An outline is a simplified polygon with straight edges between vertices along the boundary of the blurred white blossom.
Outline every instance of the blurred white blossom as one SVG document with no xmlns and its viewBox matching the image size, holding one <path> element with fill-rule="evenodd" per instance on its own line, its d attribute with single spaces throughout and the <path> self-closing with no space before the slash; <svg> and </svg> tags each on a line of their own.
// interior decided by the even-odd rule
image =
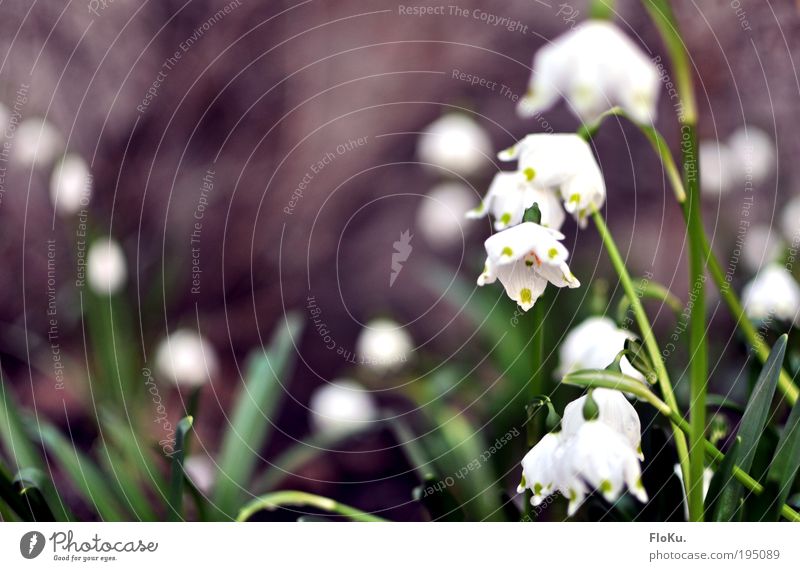
<svg viewBox="0 0 800 571">
<path fill-rule="evenodd" d="M 557 231 L 532 222 L 525 222 L 492 235 L 484 242 L 487 255 L 484 270 L 477 280 L 479 286 L 491 283 L 499 279 L 505 288 L 507 295 L 525 311 L 529 310 L 544 291 L 548 282 L 558 287 L 577 288 L 580 284 L 567 265 L 568 252 L 559 240 L 564 240 L 564 235 Z"/>
<path fill-rule="evenodd" d="M 63 215 L 72 215 L 76 213 L 87 204 L 90 198 L 92 189 L 92 180 L 89 168 L 83 158 L 76 154 L 66 154 L 54 167 L 50 181 L 50 192 L 51 200 L 57 212 Z"/>
<path fill-rule="evenodd" d="M 201 386 L 218 373 L 219 366 L 216 352 L 212 344 L 196 332 L 190 329 L 178 329 L 163 339 L 157 349 L 155 359 L 156 366 L 160 375 L 178 386 L 195 387 Z"/>
<path fill-rule="evenodd" d="M 484 129 L 468 116 L 458 113 L 448 113 L 426 127 L 418 142 L 417 152 L 420 161 L 444 169 L 444 174 L 468 177 L 486 166 L 491 158 L 491 142 L 488 135 Z"/>
<path fill-rule="evenodd" d="M 789 244 L 796 248 L 800 241 L 800 196 L 794 196 L 783 209 L 781 217 L 781 229 L 786 240 Z"/>
<path fill-rule="evenodd" d="M 464 237 L 463 218 L 463 212 L 469 208 L 473 202 L 471 189 L 462 183 L 454 181 L 448 181 L 435 186 L 422 201 L 416 216 L 416 225 L 419 231 L 430 245 L 435 249 L 442 250 L 462 241 Z"/>
<path fill-rule="evenodd" d="M 762 268 L 755 277 L 744 287 L 742 295 L 745 312 L 751 319 L 762 320 L 773 318 L 784 321 L 800 324 L 798 313 L 800 309 L 800 286 L 790 272 L 784 266 L 773 264 Z"/>
<path fill-rule="evenodd" d="M 626 340 L 637 338 L 632 332 L 619 328 L 609 317 L 590 317 L 570 331 L 559 348 L 559 367 L 556 374 L 561 377 L 570 372 L 583 369 L 604 369 L 614 361 L 619 352 L 623 350 Z M 644 376 L 632 366 L 625 355 L 620 361 L 621 372 L 644 382 Z"/>
<path fill-rule="evenodd" d="M 727 194 L 741 178 L 741 166 L 737 161 L 736 157 L 727 144 L 713 141 L 702 141 L 699 146 L 701 189 L 704 194 L 715 195 Z"/>
<path fill-rule="evenodd" d="M 109 237 L 96 239 L 90 246 L 87 253 L 87 280 L 91 289 L 98 295 L 111 295 L 117 293 L 125 285 L 127 278 L 126 258 L 122 249 L 118 242 Z"/>
<path fill-rule="evenodd" d="M 755 272 L 763 266 L 775 262 L 779 262 L 785 249 L 785 245 L 778 232 L 767 225 L 757 225 L 749 228 L 744 238 L 741 251 L 743 262 L 748 270 Z"/>
<path fill-rule="evenodd" d="M 368 322 L 361 332 L 356 343 L 356 353 L 361 363 L 379 372 L 384 372 L 395 369 L 403 365 L 408 359 L 413 347 L 413 342 L 407 331 L 397 323 L 389 319 L 380 318 Z"/>
<path fill-rule="evenodd" d="M 585 227 L 587 217 L 593 209 L 602 207 L 606 196 L 606 190 L 602 174 L 589 145 L 584 139 L 575 134 L 562 133 L 558 134 L 540 133 L 528 135 L 511 147 L 499 153 L 498 158 L 503 161 L 518 160 L 518 170 L 533 184 L 540 188 L 552 189 L 560 192 L 565 210 L 573 215 L 581 227 Z"/>
<path fill-rule="evenodd" d="M 20 122 L 15 132 L 14 153 L 15 159 L 26 166 L 46 166 L 52 164 L 56 157 L 63 152 L 64 144 L 63 137 L 56 127 L 46 120 L 38 117 L 31 117 Z"/>
<path fill-rule="evenodd" d="M 343 379 L 339 379 L 318 388 L 312 395 L 310 401 L 310 408 L 315 429 L 320 432 L 346 433 L 366 428 L 377 416 L 377 411 L 372 397 L 365 389 L 355 382 Z"/>
<path fill-rule="evenodd" d="M 528 179 L 524 173 L 517 171 L 512 172 L 500 172 L 496 174 L 485 197 L 478 207 L 467 212 L 467 218 L 482 218 L 489 213 L 494 217 L 494 229 L 498 231 L 521 223 L 526 210 L 536 203 L 541 213 L 540 225 L 558 230 L 562 226 L 565 219 L 565 215 L 558 197 L 552 190 L 538 186 Z"/>
<path fill-rule="evenodd" d="M 533 58 L 533 70 L 526 95 L 520 100 L 518 111 L 521 116 L 529 117 L 549 108 L 563 95 L 573 113 L 586 122 L 594 121 L 603 112 L 617 105 L 621 107 L 635 120 L 641 123 L 654 122 L 661 77 L 656 66 L 639 47 L 614 24 L 606 21 L 590 20 L 578 25 L 539 50 Z"/>
<path fill-rule="evenodd" d="M 728 145 L 743 173 L 752 177 L 752 182 L 757 185 L 766 181 L 775 173 L 777 165 L 777 157 L 773 138 L 760 128 L 748 125 L 739 127 L 729 136 Z"/>
</svg>

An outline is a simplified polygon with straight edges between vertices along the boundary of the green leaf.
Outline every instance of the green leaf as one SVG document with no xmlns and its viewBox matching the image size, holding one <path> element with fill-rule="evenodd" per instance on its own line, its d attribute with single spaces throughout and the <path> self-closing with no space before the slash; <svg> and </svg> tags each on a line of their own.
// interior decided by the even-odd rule
<svg viewBox="0 0 800 571">
<path fill-rule="evenodd" d="M 44 474 L 47 465 L 42 454 L 28 434 L 22 417 L 17 413 L 20 409 L 19 405 L 7 389 L 2 376 L 2 369 L 0 369 L 0 441 L 5 449 L 14 469 L 18 472 L 34 467 Z M 41 491 L 58 521 L 68 521 L 72 519 L 71 515 L 59 496 L 52 482 L 46 479 L 41 485 Z"/>
<path fill-rule="evenodd" d="M 158 521 L 152 509 L 149 501 L 141 489 L 137 472 L 129 467 L 127 462 L 117 453 L 103 443 L 99 448 L 98 455 L 102 466 L 114 491 L 124 504 L 128 506 L 135 519 L 142 521 Z"/>
<path fill-rule="evenodd" d="M 193 417 L 187 416 L 181 419 L 176 426 L 175 435 L 175 447 L 172 457 L 171 479 L 170 482 L 169 503 L 171 508 L 170 513 L 170 521 L 183 521 L 183 496 L 184 474 L 184 461 L 187 444 L 187 434 L 191 430 L 193 422 Z"/>
<path fill-rule="evenodd" d="M 280 323 L 265 354 L 260 352 L 251 357 L 246 384 L 238 395 L 231 421 L 223 441 L 219 463 L 219 470 L 214 496 L 216 505 L 228 516 L 235 516 L 243 498 L 243 491 L 249 483 L 261 449 L 266 441 L 273 425 L 275 414 L 284 391 L 283 383 L 288 379 L 294 355 L 294 344 L 299 335 L 302 323 L 298 314 L 286 315 L 285 323 Z"/>
<path fill-rule="evenodd" d="M 79 451 L 72 443 L 65 439 L 57 429 L 51 425 L 39 421 L 38 434 L 45 448 L 54 456 L 57 463 L 71 480 L 76 489 L 90 505 L 96 509 L 101 518 L 107 521 L 128 521 L 129 515 L 121 506 L 107 482 L 107 476 L 103 474 L 94 462 Z M 30 432 L 36 431 L 36 427 L 31 425 Z"/>
<path fill-rule="evenodd" d="M 440 479 L 433 475 L 429 475 L 419 486 L 415 487 L 412 493 L 412 498 L 421 504 L 428 513 L 432 521 L 465 521 L 465 515 L 459 503 L 453 495 L 447 481 Z"/>
<path fill-rule="evenodd" d="M 731 459 L 744 473 L 749 471 L 768 417 L 781 369 L 788 337 L 784 334 L 778 339 L 762 369 L 741 420 L 737 436 L 741 443 L 737 450 L 736 458 Z M 720 521 L 731 521 L 741 518 L 743 487 L 737 481 L 732 481 L 723 489 L 716 514 Z"/>
<path fill-rule="evenodd" d="M 55 517 L 44 495 L 44 491 L 50 483 L 46 475 L 41 471 L 35 468 L 26 468 L 17 473 L 13 481 L 13 485 L 24 507 L 22 512 L 17 511 L 18 515 L 30 521 L 45 521 L 50 522 L 55 521 Z"/>
<path fill-rule="evenodd" d="M 704 521 L 720 521 L 721 513 L 719 513 L 719 500 L 723 492 L 726 487 L 734 484 L 735 478 L 732 474 L 741 440 L 737 437 L 732 444 L 715 472 L 709 485 L 705 500 L 704 517 Z"/>
<path fill-rule="evenodd" d="M 523 222 L 533 222 L 537 224 L 541 224 L 541 212 L 537 202 L 532 205 L 532 206 L 526 209 L 523 215 Z"/>
<path fill-rule="evenodd" d="M 771 488 L 775 491 L 771 496 L 770 513 L 776 513 L 787 500 L 800 465 L 800 400 L 794 405 L 781 434 L 767 476 L 767 486 L 763 495 Z"/>
</svg>

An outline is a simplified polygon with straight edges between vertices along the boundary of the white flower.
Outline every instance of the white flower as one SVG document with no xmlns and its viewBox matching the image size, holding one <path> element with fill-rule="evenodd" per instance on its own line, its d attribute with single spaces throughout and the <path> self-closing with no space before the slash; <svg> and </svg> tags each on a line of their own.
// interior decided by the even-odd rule
<svg viewBox="0 0 800 571">
<path fill-rule="evenodd" d="M 127 277 L 126 259 L 123 250 L 117 242 L 109 237 L 96 239 L 91 245 L 87 253 L 87 280 L 90 287 L 94 292 L 100 295 L 111 295 L 118 292 L 125 284 Z"/>
<path fill-rule="evenodd" d="M 436 120 L 428 126 L 420 137 L 417 150 L 420 161 L 444 169 L 445 174 L 460 176 L 469 176 L 486 166 L 491 154 L 491 143 L 486 131 L 468 116 L 457 113 L 449 113 Z"/>
<path fill-rule="evenodd" d="M 655 121 L 660 78 L 658 69 L 642 50 L 615 25 L 605 21 L 591 20 L 582 23 L 538 51 L 535 55 L 527 94 L 520 101 L 518 111 L 521 116 L 532 116 L 551 107 L 563 94 L 573 112 L 584 121 L 593 121 L 603 112 L 617 105 L 621 106 L 632 118 L 641 123 L 649 123 Z"/>
<path fill-rule="evenodd" d="M 798 314 L 800 310 L 800 286 L 789 271 L 781 265 L 771 264 L 760 271 L 743 289 L 743 302 L 746 314 L 752 319 L 763 320 L 774 318 L 800 325 L 800 320 Z"/>
<path fill-rule="evenodd" d="M 216 478 L 216 466 L 207 455 L 190 455 L 184 461 L 184 469 L 187 476 L 197 490 L 205 494 L 210 493 L 215 482 Z"/>
<path fill-rule="evenodd" d="M 156 352 L 155 363 L 160 375 L 179 386 L 198 387 L 206 383 L 209 379 L 217 374 L 219 366 L 215 349 L 209 342 L 193 330 L 187 329 L 179 329 L 170 334 L 160 342 Z"/>
<path fill-rule="evenodd" d="M 785 245 L 777 232 L 767 225 L 757 225 L 748 229 L 743 242 L 741 250 L 742 259 L 746 266 L 750 271 L 755 272 L 760 269 L 764 265 L 779 261 L 785 249 Z"/>
<path fill-rule="evenodd" d="M 484 199 L 478 207 L 466 213 L 468 218 L 481 218 L 490 212 L 494 218 L 494 228 L 498 231 L 521 223 L 526 210 L 536 203 L 541 213 L 541 225 L 549 228 L 560 229 L 565 219 L 565 214 L 555 193 L 549 189 L 540 187 L 532 183 L 523 172 L 499 172 L 495 176 Z"/>
<path fill-rule="evenodd" d="M 416 216 L 416 225 L 419 231 L 432 247 L 442 251 L 464 239 L 464 230 L 462 226 L 463 212 L 469 208 L 473 201 L 471 188 L 460 182 L 450 181 L 435 186 L 425 197 L 422 201 Z"/>
<path fill-rule="evenodd" d="M 541 188 L 547 188 L 559 191 L 567 211 L 575 216 L 581 227 L 585 227 L 587 216 L 593 208 L 599 209 L 605 201 L 606 191 L 602 174 L 588 143 L 578 135 L 565 133 L 557 134 L 540 133 L 527 135 L 515 145 L 499 153 L 498 158 L 503 161 L 518 160 L 518 170 L 524 174 L 530 182 Z"/>
<path fill-rule="evenodd" d="M 527 486 L 532 492 L 531 505 L 538 506 L 548 496 L 553 493 L 557 478 L 557 470 L 563 450 L 560 433 L 549 433 L 542 438 L 525 456 L 522 461 L 522 481 L 517 489 L 518 493 L 522 493 Z"/>
<path fill-rule="evenodd" d="M 377 371 L 384 372 L 397 368 L 408 360 L 408 355 L 413 348 L 413 342 L 407 331 L 394 321 L 381 318 L 369 322 L 361 332 L 356 343 L 356 353 L 360 362 Z"/>
<path fill-rule="evenodd" d="M 571 272 L 566 262 L 568 255 L 566 248 L 559 242 L 565 237 L 559 232 L 531 222 L 524 222 L 518 225 L 493 235 L 484 242 L 487 255 L 484 271 L 477 280 L 479 286 L 492 283 L 497 279 L 502 283 L 509 297 L 517 302 L 521 309 L 528 311 L 544 291 L 548 281 L 558 287 L 577 288 L 581 285 Z"/>
<path fill-rule="evenodd" d="M 752 183 L 757 184 L 763 183 L 776 171 L 777 165 L 776 151 L 773 138 L 764 131 L 756 127 L 750 126 L 741 126 L 732 133 L 728 140 L 728 145 L 743 173 L 752 177 Z"/>
<path fill-rule="evenodd" d="M 646 502 L 647 496 L 641 481 L 641 469 L 636 455 L 626 439 L 607 424 L 596 420 L 584 422 L 572 436 L 564 432 L 548 434 L 527 453 L 522 462 L 523 478 L 517 490 L 520 494 L 526 487 L 532 491 L 531 503 L 535 506 L 540 504 L 546 497 L 558 491 L 569 500 L 568 515 L 572 516 L 581 505 L 591 488 L 599 490 L 607 501 L 614 502 L 626 487 L 639 501 Z"/>
<path fill-rule="evenodd" d="M 625 438 L 640 459 L 644 458 L 641 448 L 641 424 L 638 414 L 622 392 L 610 389 L 597 388 L 592 391 L 592 397 L 598 408 L 598 420 L 607 425 Z M 574 436 L 585 422 L 583 411 L 587 396 L 585 395 L 565 406 L 562 422 L 562 432 L 567 437 Z"/>
<path fill-rule="evenodd" d="M 641 480 L 641 469 L 635 452 L 625 437 L 604 423 L 596 420 L 584 422 L 579 428 L 575 435 L 565 441 L 563 456 L 558 467 L 558 488 L 569 500 L 568 514 L 572 516 L 584 501 L 586 492 L 585 484 L 601 492 L 606 501 L 613 503 L 626 488 L 641 502 L 646 502 L 648 498 Z"/>
<path fill-rule="evenodd" d="M 781 220 L 781 227 L 784 237 L 788 243 L 795 248 L 800 241 L 800 196 L 794 196 L 783 209 Z"/>
<path fill-rule="evenodd" d="M 50 188 L 51 200 L 57 211 L 63 215 L 71 215 L 77 213 L 81 207 L 87 204 L 91 195 L 92 185 L 92 178 L 87 164 L 78 154 L 67 154 L 54 167 L 50 181 Z"/>
<path fill-rule="evenodd" d="M 319 432 L 328 432 L 341 433 L 350 432 L 365 428 L 377 417 L 376 407 L 370 394 L 357 383 L 347 380 L 338 380 L 322 386 L 313 393 L 310 400 L 310 408 L 315 429 Z"/>
<path fill-rule="evenodd" d="M 700 175 L 702 192 L 707 195 L 715 196 L 728 193 L 741 179 L 742 172 L 741 166 L 733 152 L 727 144 L 713 141 L 702 141 L 699 146 Z"/>
<path fill-rule="evenodd" d="M 43 118 L 33 117 L 23 120 L 19 125 L 15 134 L 15 158 L 26 166 L 47 166 L 62 152 L 64 145 L 63 138 L 58 130 L 50 123 Z"/>
<path fill-rule="evenodd" d="M 8 126 L 10 115 L 8 108 L 4 104 L 0 103 L 0 140 L 5 139 L 7 126 Z"/>
<path fill-rule="evenodd" d="M 604 369 L 614 362 L 615 358 L 624 348 L 626 340 L 637 338 L 631 332 L 617 327 L 612 319 L 605 317 L 590 317 L 571 330 L 565 338 L 559 349 L 559 367 L 556 374 L 562 377 L 570 372 L 583 369 Z M 645 381 L 645 377 L 629 363 L 626 355 L 620 361 L 620 368 L 623 374 Z"/>
</svg>

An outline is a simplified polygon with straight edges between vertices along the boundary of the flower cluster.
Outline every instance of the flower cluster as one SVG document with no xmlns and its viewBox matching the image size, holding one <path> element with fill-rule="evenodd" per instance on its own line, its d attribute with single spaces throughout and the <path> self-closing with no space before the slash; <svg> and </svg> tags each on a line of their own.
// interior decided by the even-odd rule
<svg viewBox="0 0 800 571">
<path fill-rule="evenodd" d="M 521 494 L 527 487 L 532 492 L 531 503 L 536 507 L 549 496 L 557 492 L 569 499 L 568 515 L 572 516 L 582 504 L 590 490 L 597 489 L 608 502 L 616 501 L 625 489 L 642 502 L 647 502 L 647 495 L 642 483 L 639 460 L 643 458 L 640 445 L 641 435 L 640 421 L 635 410 L 622 393 L 614 390 L 597 388 L 591 393 L 598 410 L 597 417 L 590 420 L 584 419 L 585 395 L 565 407 L 561 431 L 548 433 L 522 459 L 522 480 L 518 489 Z"/>
</svg>

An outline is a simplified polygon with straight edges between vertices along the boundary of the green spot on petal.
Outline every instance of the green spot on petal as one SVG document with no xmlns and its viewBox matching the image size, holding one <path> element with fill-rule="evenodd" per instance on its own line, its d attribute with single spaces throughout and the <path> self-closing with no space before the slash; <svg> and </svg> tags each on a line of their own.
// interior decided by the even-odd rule
<svg viewBox="0 0 800 571">
<path fill-rule="evenodd" d="M 558 254 L 558 250 L 554 247 L 551 247 L 548 252 L 548 255 L 550 259 L 555 259 L 555 258 Z"/>
<path fill-rule="evenodd" d="M 543 487 L 541 483 L 535 483 L 533 487 L 533 491 L 534 495 L 540 495 L 543 489 Z"/>
<path fill-rule="evenodd" d="M 505 225 L 509 224 L 511 220 L 511 214 L 509 213 L 504 213 L 500 218 L 500 222 L 501 222 Z"/>
<path fill-rule="evenodd" d="M 523 170 L 523 172 L 526 178 L 529 182 L 533 180 L 536 176 L 536 172 L 533 168 L 529 167 Z"/>
<path fill-rule="evenodd" d="M 532 293 L 530 289 L 528 288 L 524 288 L 520 290 L 520 299 L 522 303 L 531 303 L 532 299 Z"/>
<path fill-rule="evenodd" d="M 510 257 L 514 254 L 513 253 L 512 249 L 507 246 L 503 248 L 501 252 L 501 256 L 506 256 Z"/>
<path fill-rule="evenodd" d="M 578 203 L 580 202 L 580 195 L 579 193 L 575 193 L 571 195 L 569 199 L 569 202 L 573 202 Z"/>
<path fill-rule="evenodd" d="M 600 488 L 601 492 L 606 493 L 606 494 L 611 492 L 613 488 L 612 483 L 608 480 L 603 480 L 600 485 Z"/>
</svg>

